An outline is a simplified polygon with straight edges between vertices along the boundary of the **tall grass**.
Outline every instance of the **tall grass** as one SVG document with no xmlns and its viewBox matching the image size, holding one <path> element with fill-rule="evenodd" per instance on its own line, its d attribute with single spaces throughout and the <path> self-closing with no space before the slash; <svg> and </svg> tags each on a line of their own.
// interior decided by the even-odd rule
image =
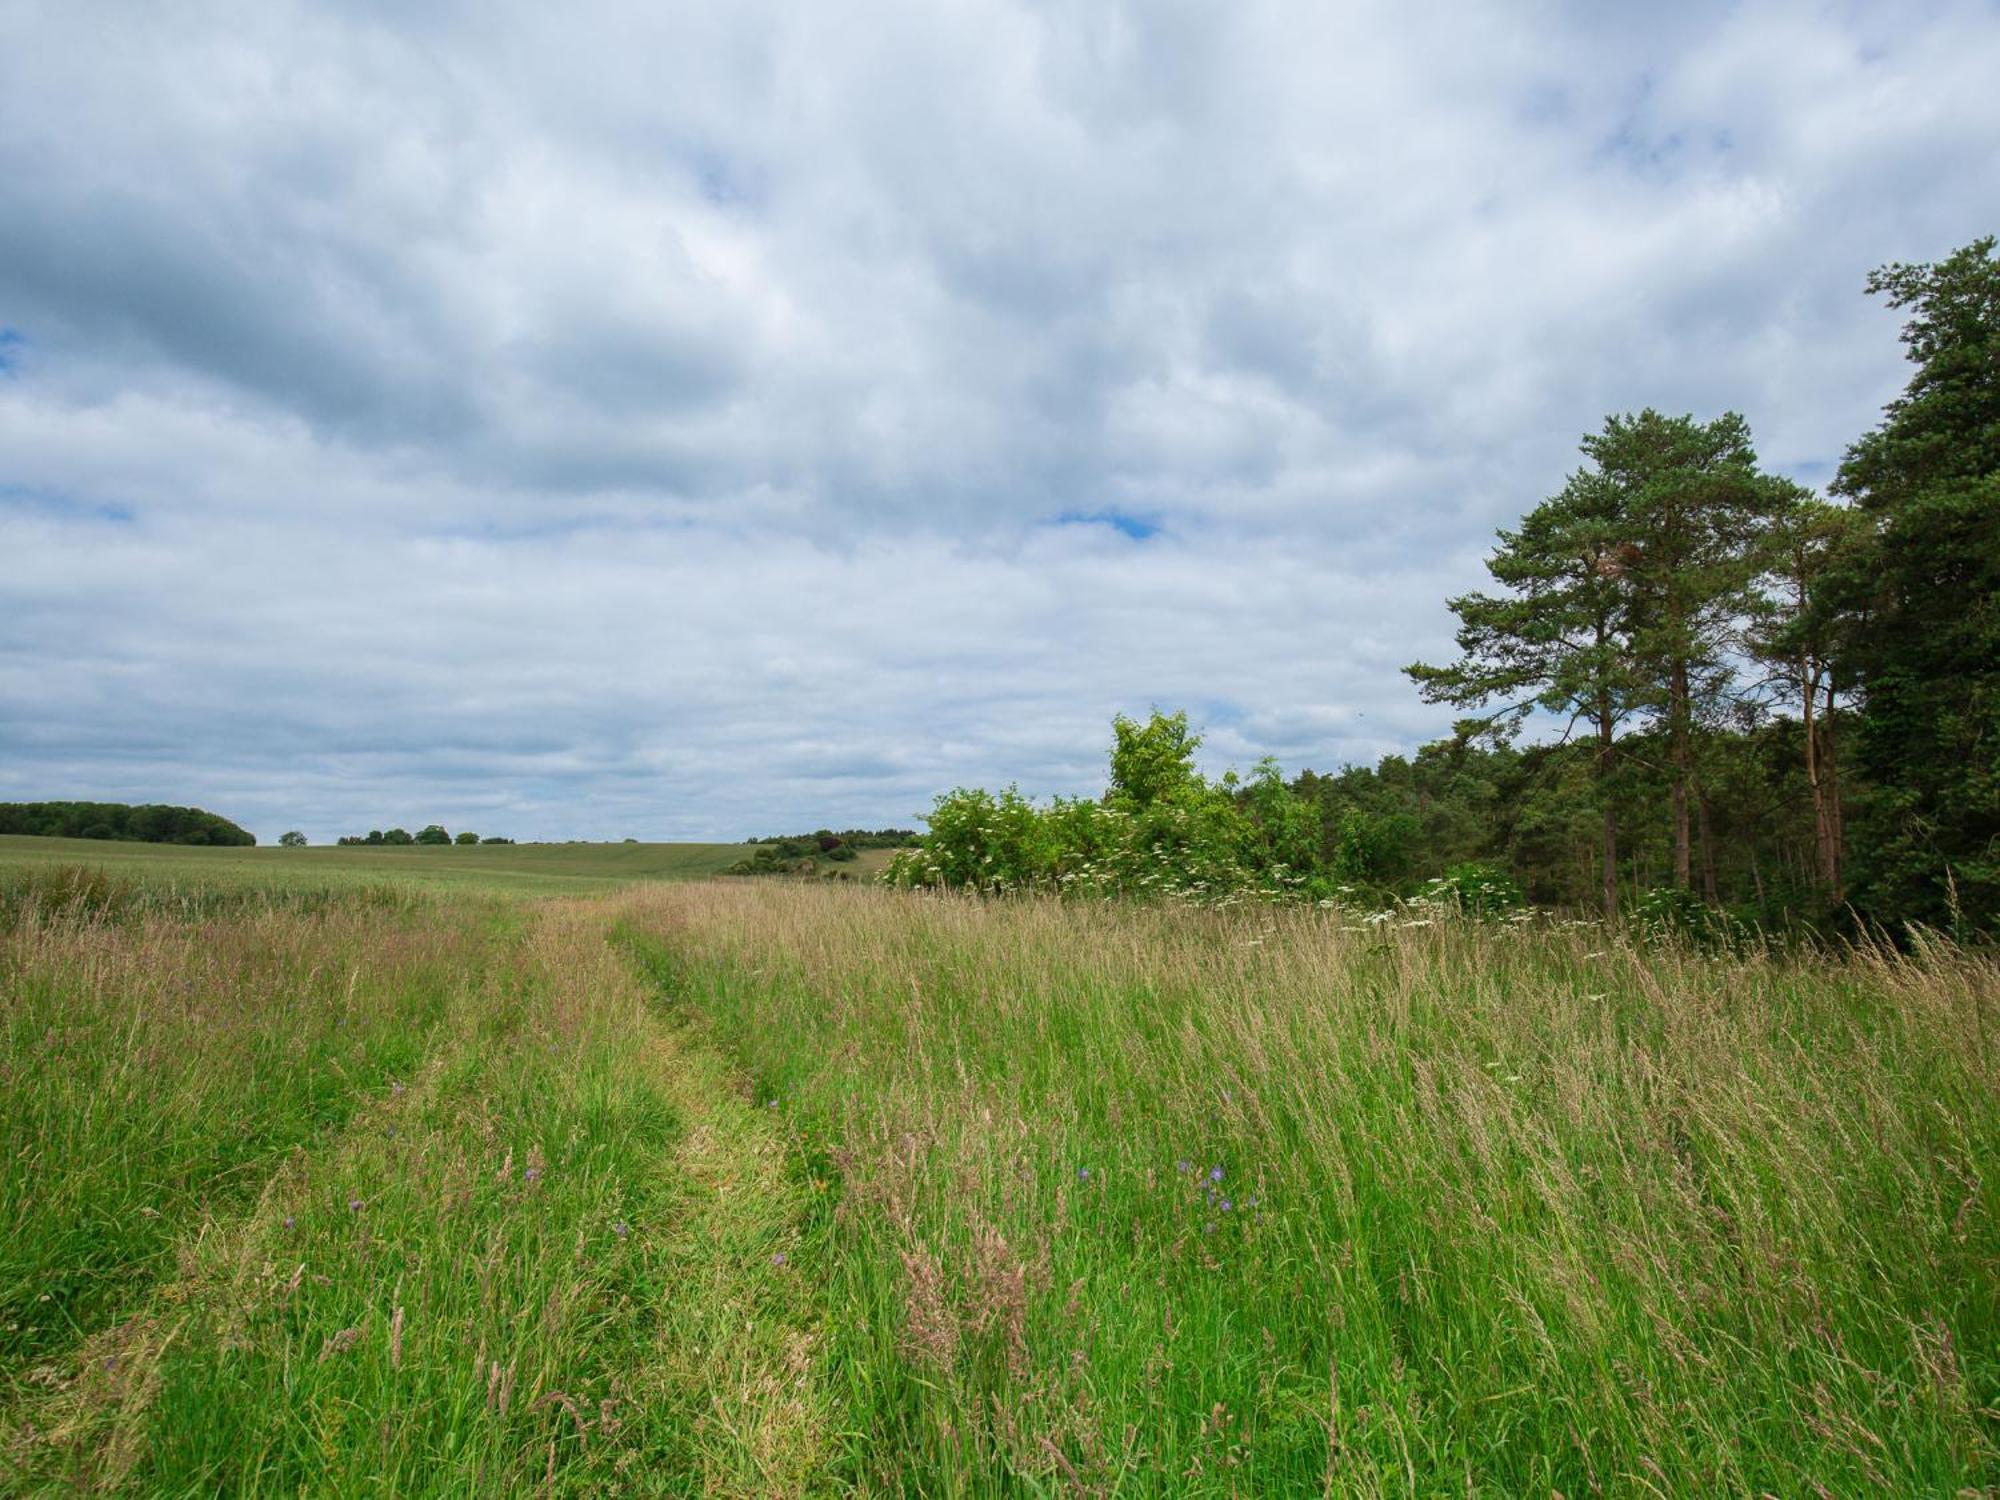
<svg viewBox="0 0 2000 1500">
<path fill-rule="evenodd" d="M 1776 959 L 1635 948 L 1588 925 L 1349 922 L 1334 912 L 966 901 L 767 883 L 650 887 L 560 903 L 361 889 L 338 893 L 44 874 L 13 887 L 0 935 L 0 1491 L 161 1494 L 1594 1494 L 1953 1495 L 2000 1486 L 2000 996 L 1989 960 L 1952 950 Z"/>
<path fill-rule="evenodd" d="M 195 921 L 140 894 L 31 910 L 0 936 L 4 1106 L 7 1343 L 0 1350 L 0 1490 L 39 1493 L 245 1494 L 771 1493 L 814 1471 L 815 1408 L 785 1371 L 810 1345 L 798 1283 L 779 1276 L 773 1246 L 791 1243 L 785 1193 L 753 1170 L 759 1157 L 780 1161 L 774 1125 L 738 1096 L 729 1069 L 688 1042 L 608 938 L 605 914 L 576 904 L 527 908 L 461 901 L 241 910 Z M 730 1147 L 723 1171 L 759 1189 L 743 1202 L 715 1189 L 715 1140 Z"/>
<path fill-rule="evenodd" d="M 1780 961 L 1631 948 L 1593 929 L 1436 923 L 1364 931 L 1332 914 L 921 901 L 884 895 L 708 887 L 650 897 L 630 920 L 661 985 L 693 1005 L 787 1120 L 800 1162 L 834 1188 L 826 1317 L 856 1428 L 844 1460 L 852 1483 L 934 1494 L 1068 1487 L 1102 1493 L 1938 1493 L 1999 1481 L 2000 1108 L 1994 970 L 1957 952 Z"/>
</svg>

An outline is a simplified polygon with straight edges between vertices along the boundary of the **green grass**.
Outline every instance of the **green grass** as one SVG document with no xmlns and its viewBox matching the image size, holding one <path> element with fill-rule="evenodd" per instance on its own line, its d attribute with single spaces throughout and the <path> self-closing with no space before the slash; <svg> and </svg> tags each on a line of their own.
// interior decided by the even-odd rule
<svg viewBox="0 0 2000 1500">
<path fill-rule="evenodd" d="M 859 1420 L 842 1471 L 856 1485 L 939 1494 L 1078 1488 L 1098 1493 L 1939 1494 L 2000 1482 L 2000 1186 L 1999 1002 L 1990 961 L 1941 952 L 1920 960 L 1725 960 L 1627 947 L 1592 928 L 1490 928 L 1433 919 L 1379 931 L 1330 914 L 919 901 L 876 892 L 697 890 L 661 903 L 647 958 L 780 1108 L 801 1159 L 839 1184 L 826 1276 L 837 1369 Z"/>
<path fill-rule="evenodd" d="M 382 883 L 475 892 L 537 896 L 588 893 L 635 881 L 699 879 L 712 876 L 744 856 L 749 846 L 734 844 L 631 844 L 583 843 L 449 846 L 212 848 L 0 835 L 0 883 L 9 875 L 79 864 L 147 884 L 242 889 L 336 889 Z"/>
<path fill-rule="evenodd" d="M 297 881 L 178 852 L 131 856 L 117 876 L 0 872 L 1 1193 L 0 1490 L 44 1494 L 1392 1494 L 1953 1495 L 2000 1486 L 2000 992 L 1990 960 L 1940 948 L 1913 958 L 1723 958 L 1633 947 L 1592 927 L 1421 919 L 1376 929 L 1334 913 L 951 901 L 812 883 L 627 881 L 569 900 L 468 881 Z M 419 868 L 458 851 L 386 852 Z"/>
</svg>

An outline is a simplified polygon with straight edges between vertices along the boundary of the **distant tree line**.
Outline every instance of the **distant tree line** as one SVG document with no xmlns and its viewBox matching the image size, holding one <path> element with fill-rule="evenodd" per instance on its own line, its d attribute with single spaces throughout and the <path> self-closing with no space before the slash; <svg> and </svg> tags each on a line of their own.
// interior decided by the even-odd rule
<svg viewBox="0 0 2000 1500">
<path fill-rule="evenodd" d="M 745 840 L 747 844 L 770 846 L 789 850 L 796 846 L 797 852 L 806 853 L 815 850 L 829 852 L 836 848 L 845 847 L 856 851 L 869 849 L 906 847 L 917 842 L 919 835 L 916 830 L 899 828 L 831 830 L 823 828 L 812 833 L 761 837 Z"/>
<path fill-rule="evenodd" d="M 1272 762 L 1211 784 L 1197 774 L 1185 715 L 1116 721 L 1110 787 L 1103 797 L 1033 806 L 1016 793 L 954 792 L 938 801 L 920 852 L 899 860 L 892 879 L 971 886 L 1278 894 L 1405 893 L 1429 885 L 1686 922 L 1925 924 L 1967 935 L 2000 929 L 2000 266 L 1988 237 L 1934 264 L 1885 266 L 1868 287 L 1909 315 L 1902 339 L 1916 371 L 1879 426 L 1851 445 L 1826 497 L 1762 470 L 1742 416 L 1615 415 L 1582 442 L 1583 465 L 1499 539 L 1488 565 L 1495 587 L 1448 601 L 1459 622 L 1456 660 L 1407 668 L 1425 699 L 1469 710 L 1451 739 L 1370 767 L 1284 780 Z M 1552 742 L 1518 745 L 1524 726 L 1554 724 Z"/>
<path fill-rule="evenodd" d="M 255 846 L 255 836 L 229 820 L 195 807 L 57 801 L 29 803 L 0 803 L 0 833 L 169 844 L 242 847 Z"/>
<path fill-rule="evenodd" d="M 470 831 L 462 831 L 454 836 L 441 825 L 432 823 L 414 835 L 399 827 L 386 830 L 372 830 L 365 835 L 340 836 L 336 841 L 337 846 L 347 847 L 376 846 L 443 846 L 452 845 L 467 846 L 479 844 L 496 845 L 513 844 L 513 839 L 497 836 L 480 836 Z"/>
<path fill-rule="evenodd" d="M 843 864 L 855 861 L 861 849 L 902 848 L 917 844 L 919 836 L 915 830 L 887 828 L 874 830 L 849 829 L 837 832 L 823 828 L 811 834 L 776 837 L 748 841 L 755 846 L 749 855 L 721 872 L 730 875 L 817 875 L 821 862 Z"/>
</svg>

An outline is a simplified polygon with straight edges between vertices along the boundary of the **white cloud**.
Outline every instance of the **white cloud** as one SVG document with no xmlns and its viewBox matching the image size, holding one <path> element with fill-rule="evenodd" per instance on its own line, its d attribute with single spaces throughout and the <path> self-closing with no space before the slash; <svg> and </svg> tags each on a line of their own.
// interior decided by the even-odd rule
<svg viewBox="0 0 2000 1500">
<path fill-rule="evenodd" d="M 2000 25 L 1988 5 L 1713 7 L 1012 4 L 880 5 L 75 7 L 0 3 L 0 326 L 19 333 L 0 354 L 0 794 L 198 799 L 269 833 L 444 819 L 534 836 L 737 835 L 798 823 L 905 821 L 958 780 L 1080 791 L 1098 783 L 1109 714 L 1184 703 L 1210 722 L 1216 758 L 1328 765 L 1409 747 L 1444 728 L 1396 669 L 1450 648 L 1444 597 L 1475 583 L 1489 534 L 1561 482 L 1578 436 L 1616 408 L 1743 409 L 1771 462 L 1820 480 L 1901 381 L 1892 316 L 1859 295 L 1871 265 L 1940 254 L 1984 231 L 2000 190 Z"/>
</svg>

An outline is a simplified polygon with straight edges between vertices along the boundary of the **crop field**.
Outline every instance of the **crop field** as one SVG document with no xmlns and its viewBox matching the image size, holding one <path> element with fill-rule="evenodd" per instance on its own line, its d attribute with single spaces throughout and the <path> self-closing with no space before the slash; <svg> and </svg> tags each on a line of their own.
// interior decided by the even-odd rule
<svg viewBox="0 0 2000 1500">
<path fill-rule="evenodd" d="M 1417 909 L 1374 923 L 1337 910 L 946 899 L 822 882 L 664 880 L 699 861 L 605 870 L 551 851 L 46 851 L 30 860 L 8 842 L 0 872 L 0 1491 L 182 1495 L 1956 1495 L 2000 1492 L 2000 989 L 1990 957 L 1950 949 L 1763 958 L 1641 946 L 1597 926 L 1543 918 L 1491 925 Z"/>
</svg>

